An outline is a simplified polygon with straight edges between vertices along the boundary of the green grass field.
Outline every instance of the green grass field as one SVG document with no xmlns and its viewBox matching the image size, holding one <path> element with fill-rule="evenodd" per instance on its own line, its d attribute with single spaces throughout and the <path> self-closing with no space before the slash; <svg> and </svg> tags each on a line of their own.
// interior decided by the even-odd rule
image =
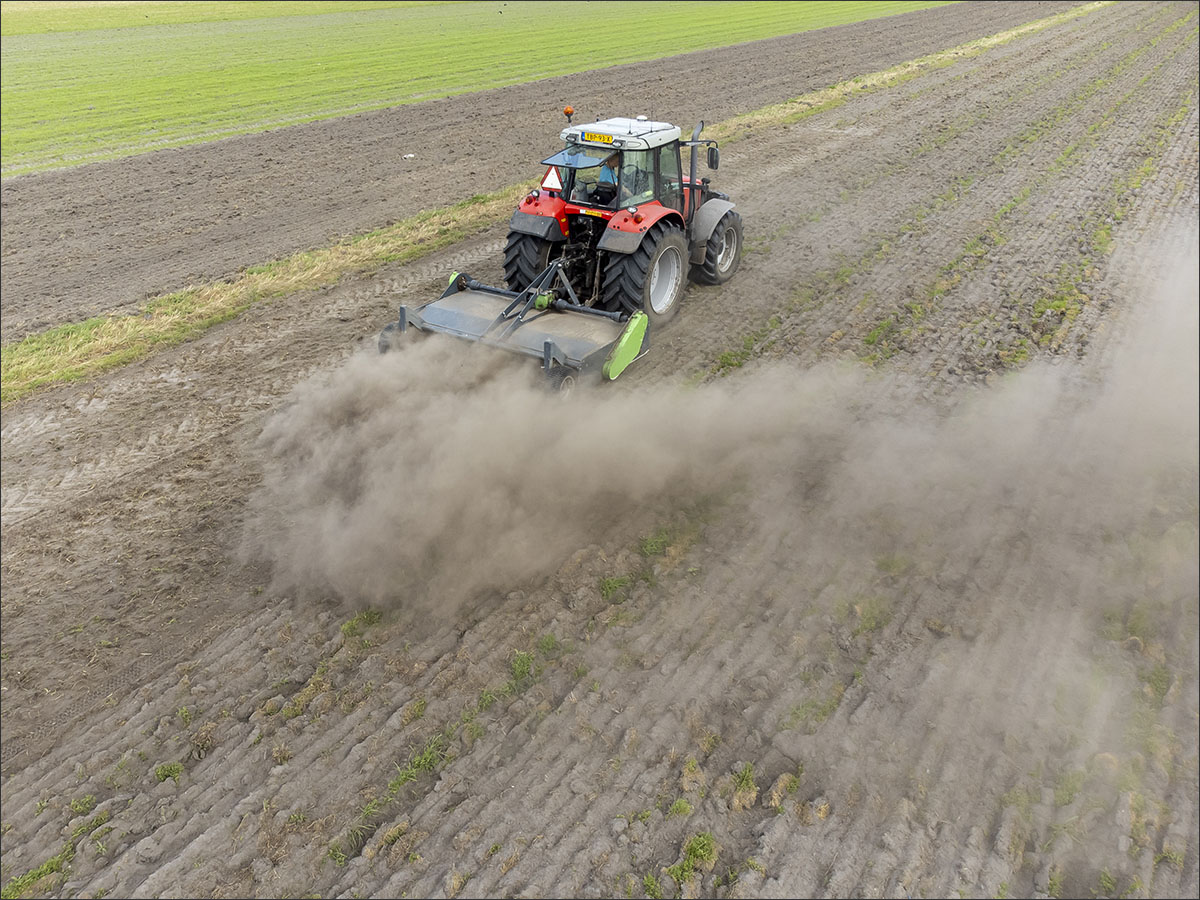
<svg viewBox="0 0 1200 900">
<path fill-rule="evenodd" d="M 603 67 L 891 15 L 944 4 L 919 0 L 888 2 L 537 3 L 493 0 L 489 2 L 437 3 L 163 2 L 121 3 L 0 2 L 0 174 L 6 176 L 76 164 Z"/>
</svg>

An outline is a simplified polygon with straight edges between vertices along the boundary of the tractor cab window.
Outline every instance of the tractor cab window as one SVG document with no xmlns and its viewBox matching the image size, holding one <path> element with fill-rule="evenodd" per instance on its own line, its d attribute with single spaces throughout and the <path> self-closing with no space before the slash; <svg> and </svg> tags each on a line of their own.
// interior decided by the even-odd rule
<svg viewBox="0 0 1200 900">
<path fill-rule="evenodd" d="M 681 186 L 682 182 L 678 141 L 658 147 L 660 180 L 659 198 L 663 205 L 678 210 L 683 211 Z"/>
<path fill-rule="evenodd" d="M 612 153 L 597 166 L 571 169 L 569 180 L 565 185 L 567 191 L 566 195 L 571 202 L 613 209 L 616 200 L 619 166 L 619 154 Z"/>
<path fill-rule="evenodd" d="M 620 176 L 619 205 L 624 206 L 638 205 L 652 200 L 654 196 L 654 151 L 626 150 L 622 162 Z"/>
</svg>

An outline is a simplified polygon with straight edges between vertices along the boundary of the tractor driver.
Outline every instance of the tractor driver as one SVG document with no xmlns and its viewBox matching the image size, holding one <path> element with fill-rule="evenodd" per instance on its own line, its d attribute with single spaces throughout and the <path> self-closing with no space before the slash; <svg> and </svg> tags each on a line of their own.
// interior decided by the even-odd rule
<svg viewBox="0 0 1200 900">
<path fill-rule="evenodd" d="M 619 161 L 618 153 L 614 153 L 603 161 L 598 178 L 599 184 L 609 184 L 615 186 L 617 183 L 617 172 Z"/>
<path fill-rule="evenodd" d="M 595 190 L 595 202 L 602 204 L 610 203 L 615 197 L 617 192 L 619 157 L 619 153 L 613 153 L 602 162 L 597 178 L 597 184 Z"/>
</svg>

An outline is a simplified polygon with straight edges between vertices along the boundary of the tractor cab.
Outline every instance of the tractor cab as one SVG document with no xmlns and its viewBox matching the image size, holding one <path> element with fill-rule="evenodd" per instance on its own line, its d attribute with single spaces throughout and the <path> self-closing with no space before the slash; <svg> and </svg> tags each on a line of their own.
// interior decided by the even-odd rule
<svg viewBox="0 0 1200 900">
<path fill-rule="evenodd" d="M 657 201 L 667 208 L 684 211 L 680 157 L 680 128 L 666 123 L 649 121 L 644 115 L 635 119 L 616 118 L 568 127 L 560 135 L 566 145 L 564 150 L 542 161 L 549 167 L 541 185 L 548 190 L 559 190 L 568 203 L 599 209 L 612 210 Z"/>
<path fill-rule="evenodd" d="M 642 117 L 612 118 L 571 125 L 559 132 L 564 148 L 541 161 L 546 167 L 540 186 L 523 197 L 512 217 L 505 252 L 505 278 L 509 291 L 523 291 L 556 259 L 561 259 L 561 272 L 585 306 L 627 315 L 643 309 L 652 320 L 665 321 L 672 315 L 689 274 L 709 283 L 722 283 L 735 271 L 741 248 L 741 221 L 727 195 L 711 189 L 709 178 L 696 178 L 698 148 L 706 145 L 708 168 L 717 169 L 718 153 L 715 141 L 699 138 L 703 123 L 697 125 L 690 140 L 682 140 L 679 126 Z M 690 172 L 683 174 L 681 151 L 690 149 Z M 568 123 L 573 110 L 567 107 Z"/>
</svg>

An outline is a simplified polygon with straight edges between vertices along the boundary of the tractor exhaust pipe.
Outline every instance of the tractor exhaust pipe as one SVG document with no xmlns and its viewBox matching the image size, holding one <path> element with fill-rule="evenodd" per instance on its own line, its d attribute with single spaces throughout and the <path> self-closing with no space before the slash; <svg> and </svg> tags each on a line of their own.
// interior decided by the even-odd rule
<svg viewBox="0 0 1200 900">
<path fill-rule="evenodd" d="M 702 119 L 695 127 L 691 140 L 689 190 L 693 192 L 689 208 L 688 220 L 691 221 L 695 214 L 698 187 L 696 181 L 698 158 L 698 145 L 699 137 L 704 125 Z"/>
</svg>

